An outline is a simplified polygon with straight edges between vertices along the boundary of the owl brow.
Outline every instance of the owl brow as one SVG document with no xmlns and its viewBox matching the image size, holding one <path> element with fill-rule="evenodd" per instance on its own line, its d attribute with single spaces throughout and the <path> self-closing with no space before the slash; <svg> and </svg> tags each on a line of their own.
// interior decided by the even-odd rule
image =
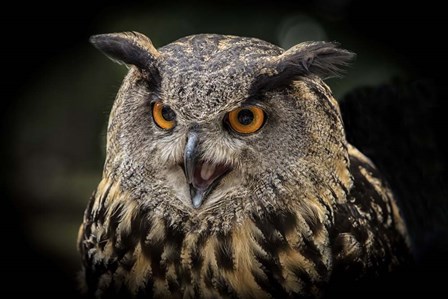
<svg viewBox="0 0 448 299">
<path fill-rule="evenodd" d="M 240 104 L 240 106 L 250 106 L 255 105 L 266 100 L 267 99 L 264 95 L 259 93 L 259 94 L 250 95 L 250 96 L 243 100 Z"/>
<path fill-rule="evenodd" d="M 263 99 L 263 94 L 269 91 L 273 91 L 273 90 L 286 88 L 290 87 L 291 83 L 296 80 L 300 78 L 303 74 L 298 74 L 296 70 L 296 72 L 291 72 L 285 71 L 276 75 L 258 75 L 251 85 L 249 89 L 249 94 L 251 98 Z"/>
<path fill-rule="evenodd" d="M 160 92 L 161 83 L 162 79 L 159 70 L 155 67 L 151 67 L 153 68 L 145 69 L 141 69 L 140 71 L 144 80 L 145 80 L 146 84 L 147 82 L 149 89 L 158 93 Z"/>
</svg>

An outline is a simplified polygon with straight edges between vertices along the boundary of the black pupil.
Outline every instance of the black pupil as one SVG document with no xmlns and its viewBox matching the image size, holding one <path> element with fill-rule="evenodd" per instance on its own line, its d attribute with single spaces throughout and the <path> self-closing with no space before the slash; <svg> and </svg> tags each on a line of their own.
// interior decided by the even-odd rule
<svg viewBox="0 0 448 299">
<path fill-rule="evenodd" d="M 248 109 L 242 109 L 238 114 L 238 121 L 243 125 L 248 125 L 252 123 L 254 119 L 254 115 L 252 111 Z"/>
<path fill-rule="evenodd" d="M 173 110 L 167 106 L 163 106 L 162 111 L 162 117 L 167 121 L 172 121 L 174 120 L 176 116 Z"/>
</svg>

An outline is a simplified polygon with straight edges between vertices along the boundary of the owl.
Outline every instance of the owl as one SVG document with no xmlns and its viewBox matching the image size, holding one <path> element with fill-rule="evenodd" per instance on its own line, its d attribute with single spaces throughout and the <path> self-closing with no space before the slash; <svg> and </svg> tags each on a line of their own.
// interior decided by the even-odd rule
<svg viewBox="0 0 448 299">
<path fill-rule="evenodd" d="M 88 203 L 78 237 L 78 246 L 82 258 L 81 285 L 86 294 L 100 298 L 123 296 L 151 298 L 318 298 L 324 296 L 329 285 L 335 281 L 346 283 L 392 271 L 407 262 L 409 250 L 408 232 L 398 206 L 387 184 L 370 160 L 346 141 L 339 106 L 323 79 L 339 76 L 354 57 L 353 53 L 328 42 L 303 42 L 287 50 L 259 39 L 226 35 L 204 34 L 188 36 L 157 49 L 145 35 L 134 32 L 94 35 L 90 41 L 110 58 L 130 67 L 116 98 L 108 122 L 106 156 L 102 179 Z"/>
</svg>

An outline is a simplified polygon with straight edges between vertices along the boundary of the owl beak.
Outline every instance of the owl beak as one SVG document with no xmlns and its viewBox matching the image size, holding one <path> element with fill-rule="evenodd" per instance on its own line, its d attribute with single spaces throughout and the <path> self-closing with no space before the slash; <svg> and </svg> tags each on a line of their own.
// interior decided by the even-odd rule
<svg viewBox="0 0 448 299">
<path fill-rule="evenodd" d="M 230 166 L 223 164 L 215 164 L 203 161 L 200 160 L 200 153 L 198 147 L 199 142 L 198 133 L 192 130 L 188 135 L 188 140 L 184 152 L 184 170 L 187 182 L 190 187 L 190 195 L 193 207 L 197 209 L 200 207 L 207 196 L 218 183 L 221 178 L 230 171 Z"/>
<path fill-rule="evenodd" d="M 185 147 L 184 154 L 184 170 L 187 182 L 190 187 L 190 194 L 192 202 L 194 208 L 199 208 L 204 200 L 206 193 L 204 189 L 200 190 L 196 189 L 194 185 L 194 179 L 195 171 L 199 154 L 198 149 L 198 133 L 194 131 L 190 131 L 188 135 L 187 143 Z"/>
<path fill-rule="evenodd" d="M 188 134 L 188 138 L 187 143 L 185 147 L 184 154 L 184 169 L 187 181 L 188 184 L 192 184 L 194 176 L 194 173 L 196 161 L 198 157 L 198 135 L 197 133 L 193 131 Z"/>
</svg>

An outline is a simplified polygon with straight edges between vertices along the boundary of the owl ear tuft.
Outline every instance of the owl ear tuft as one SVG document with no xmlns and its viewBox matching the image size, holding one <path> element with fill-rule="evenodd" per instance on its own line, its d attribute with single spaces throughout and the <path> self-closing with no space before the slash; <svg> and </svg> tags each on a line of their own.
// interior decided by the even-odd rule
<svg viewBox="0 0 448 299">
<path fill-rule="evenodd" d="M 159 53 L 154 47 L 150 39 L 141 33 L 135 32 L 124 32 L 122 33 L 115 33 L 95 35 L 90 37 L 89 41 L 98 49 L 113 60 L 119 63 L 123 63 L 129 65 L 134 65 L 140 69 L 150 70 L 159 55 Z"/>
<path fill-rule="evenodd" d="M 356 54 L 344 49 L 338 48 L 339 44 L 332 42 L 303 42 L 289 49 L 279 56 L 278 56 L 276 68 L 278 74 L 285 73 L 295 76 L 310 74 L 314 74 L 324 79 L 335 77 L 341 77 L 349 63 L 355 58 Z"/>
<path fill-rule="evenodd" d="M 255 79 L 251 87 L 250 93 L 255 94 L 268 90 L 272 90 L 278 88 L 288 86 L 299 77 L 313 74 L 325 79 L 333 77 L 342 77 L 344 70 L 357 55 L 349 51 L 338 48 L 339 44 L 328 42 L 303 42 L 289 49 L 280 55 L 269 61 L 266 66 L 262 71 Z"/>
</svg>

